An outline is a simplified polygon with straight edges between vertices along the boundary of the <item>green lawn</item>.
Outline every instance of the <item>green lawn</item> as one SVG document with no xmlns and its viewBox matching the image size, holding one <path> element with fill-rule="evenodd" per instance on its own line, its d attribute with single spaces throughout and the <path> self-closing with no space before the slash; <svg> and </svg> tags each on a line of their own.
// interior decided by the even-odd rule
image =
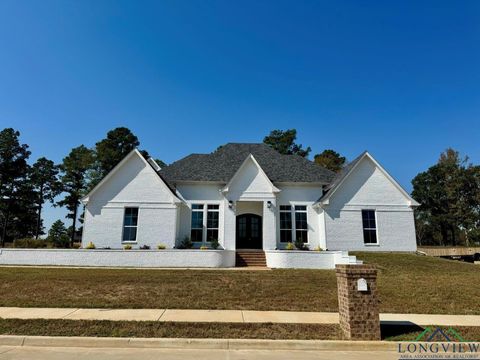
<svg viewBox="0 0 480 360">
<path fill-rule="evenodd" d="M 8 268 L 4 267 L 0 269 L 0 306 L 55 307 L 164 308 L 225 309 L 283 310 L 312 311 L 337 311 L 337 297 L 335 272 L 328 270 L 221 271 L 195 270 L 70 269 Z M 466 263 L 407 254 L 371 254 L 359 253 L 359 258 L 378 266 L 381 312 L 480 314 L 480 266 Z"/>
<path fill-rule="evenodd" d="M 335 324 L 283 324 L 261 323 L 246 324 L 242 323 L 202 323 L 158 322 L 144 321 L 140 322 L 130 321 L 98 321 L 76 320 L 48 320 L 38 319 L 32 320 L 10 319 L 0 319 L 0 335 L 61 336 L 126 337 L 150 338 L 154 337 L 183 338 L 202 338 L 271 339 L 334 340 L 343 338 L 339 325 Z M 382 326 L 382 339 L 390 341 L 412 341 L 422 332 L 424 328 L 403 326 Z M 480 327 L 455 327 L 456 331 L 467 341 L 480 341 Z"/>
</svg>

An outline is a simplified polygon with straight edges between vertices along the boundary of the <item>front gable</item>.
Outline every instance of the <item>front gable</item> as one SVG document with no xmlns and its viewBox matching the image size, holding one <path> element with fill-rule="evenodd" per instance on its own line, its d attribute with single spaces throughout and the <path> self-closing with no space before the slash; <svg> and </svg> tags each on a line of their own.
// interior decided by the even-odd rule
<svg viewBox="0 0 480 360">
<path fill-rule="evenodd" d="M 253 156 L 250 154 L 245 160 L 226 186 L 222 190 L 222 192 L 227 195 L 228 199 L 236 201 L 241 200 L 261 200 L 267 198 L 274 198 L 276 192 L 277 193 L 281 191 L 274 186 L 263 170 Z"/>
<path fill-rule="evenodd" d="M 122 160 L 89 194 L 81 200 L 85 204 L 93 202 L 97 204 L 116 203 L 176 203 L 180 201 L 167 186 L 158 174 L 136 149 L 135 149 Z"/>
<path fill-rule="evenodd" d="M 340 208 L 346 205 L 359 206 L 379 205 L 394 206 L 417 206 L 418 204 L 378 163 L 370 154 L 365 153 L 362 157 L 355 165 L 345 176 L 340 183 L 330 190 L 326 197 L 320 199 L 320 204 L 329 206 L 333 208 Z"/>
</svg>

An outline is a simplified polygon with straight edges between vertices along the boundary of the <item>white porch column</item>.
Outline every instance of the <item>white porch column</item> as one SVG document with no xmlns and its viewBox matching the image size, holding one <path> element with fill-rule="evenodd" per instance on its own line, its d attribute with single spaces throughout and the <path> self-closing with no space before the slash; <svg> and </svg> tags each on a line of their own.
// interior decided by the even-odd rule
<svg viewBox="0 0 480 360">
<path fill-rule="evenodd" d="M 236 219 L 235 204 L 230 209 L 228 200 L 225 200 L 224 205 L 224 214 L 223 212 L 224 220 L 223 244 L 224 249 L 229 250 L 236 250 Z"/>
<path fill-rule="evenodd" d="M 276 201 L 273 197 L 270 201 L 271 203 L 271 208 L 268 207 L 268 200 L 263 201 L 263 250 L 273 250 L 277 247 L 276 236 Z"/>
</svg>

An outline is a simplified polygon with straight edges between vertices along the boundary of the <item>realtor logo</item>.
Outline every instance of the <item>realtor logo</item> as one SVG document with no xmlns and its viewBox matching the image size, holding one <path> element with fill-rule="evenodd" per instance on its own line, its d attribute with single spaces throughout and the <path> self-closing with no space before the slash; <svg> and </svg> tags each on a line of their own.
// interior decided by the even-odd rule
<svg viewBox="0 0 480 360">
<path fill-rule="evenodd" d="M 462 336 L 460 336 L 458 332 L 454 329 L 450 327 L 445 331 L 439 327 L 436 328 L 428 327 L 414 340 L 417 341 L 421 341 L 430 342 L 434 341 L 441 342 L 453 342 L 451 341 L 465 342 Z"/>
<path fill-rule="evenodd" d="M 439 327 L 428 327 L 412 341 L 400 342 L 397 350 L 400 355 L 399 359 L 410 359 L 414 360 L 425 359 L 436 359 L 463 360 L 467 359 L 472 360 L 480 360 L 480 343 L 476 342 L 470 342 L 466 340 L 460 335 L 458 331 L 451 327 L 447 329 L 443 329 Z"/>
</svg>

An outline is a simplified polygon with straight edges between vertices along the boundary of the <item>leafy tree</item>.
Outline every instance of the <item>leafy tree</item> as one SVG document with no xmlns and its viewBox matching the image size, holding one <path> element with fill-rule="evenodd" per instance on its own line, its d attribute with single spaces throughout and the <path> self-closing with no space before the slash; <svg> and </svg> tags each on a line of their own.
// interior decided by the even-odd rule
<svg viewBox="0 0 480 360">
<path fill-rule="evenodd" d="M 2 226 L 1 231 L 1 245 L 4 246 L 8 231 L 11 222 L 17 218 L 18 211 L 18 207 L 25 197 L 27 188 L 25 186 L 29 168 L 27 163 L 30 153 L 26 144 L 20 144 L 19 137 L 21 133 L 11 128 L 6 128 L 0 132 L 0 218 Z"/>
<path fill-rule="evenodd" d="M 413 188 L 412 196 L 422 204 L 416 211 L 416 225 L 420 232 L 422 243 L 427 233 L 430 238 L 429 242 L 433 244 L 440 244 L 445 245 L 449 244 L 456 245 L 463 239 L 467 244 L 471 237 L 476 238 L 478 233 L 480 218 L 480 168 L 469 163 L 467 157 L 462 158 L 458 152 L 452 149 L 448 149 L 441 155 L 437 164 L 431 167 L 426 171 L 419 174 L 412 180 Z"/>
<path fill-rule="evenodd" d="M 72 246 L 74 240 L 76 225 L 78 214 L 78 207 L 80 204 L 80 200 L 87 190 L 89 186 L 89 172 L 91 171 L 94 159 L 93 151 L 82 145 L 73 149 L 72 149 L 68 156 L 63 159 L 63 163 L 59 166 L 62 172 L 61 179 L 63 189 L 66 194 L 65 198 L 57 203 L 60 206 L 65 206 L 70 213 L 66 217 L 72 219 L 72 225 L 73 231 L 70 233 Z"/>
<path fill-rule="evenodd" d="M 330 170 L 335 172 L 339 172 L 342 168 L 346 161 L 346 158 L 342 156 L 334 150 L 328 149 L 321 153 L 314 156 L 314 162 Z"/>
<path fill-rule="evenodd" d="M 308 157 L 311 150 L 310 146 L 303 150 L 302 145 L 295 143 L 297 133 L 296 129 L 290 129 L 285 131 L 281 130 L 272 130 L 269 135 L 264 138 L 263 142 L 282 154 L 290 155 L 293 154 L 298 155 L 304 157 Z"/>
<path fill-rule="evenodd" d="M 34 188 L 36 195 L 37 215 L 35 234 L 35 238 L 38 239 L 41 229 L 41 214 L 44 203 L 47 201 L 53 203 L 56 196 L 60 194 L 61 190 L 61 185 L 58 179 L 59 168 L 52 161 L 45 158 L 46 157 L 40 157 L 32 167 L 30 177 L 31 184 Z"/>
<path fill-rule="evenodd" d="M 138 139 L 127 127 L 118 127 L 108 132 L 106 138 L 96 143 L 95 148 L 95 170 L 92 181 L 91 187 L 95 186 L 101 179 L 105 176 L 129 153 L 140 144 Z"/>
<path fill-rule="evenodd" d="M 125 156 L 140 145 L 138 138 L 127 127 L 119 127 L 108 131 L 106 138 L 96 143 L 94 150 L 95 159 L 94 168 L 91 175 L 90 189 L 92 188 L 100 182 L 102 178 L 106 176 Z M 146 160 L 150 157 L 150 156 L 146 150 L 139 150 Z M 160 167 L 167 166 L 164 162 L 160 160 L 156 160 Z"/>
<path fill-rule="evenodd" d="M 64 224 L 61 220 L 56 220 L 52 225 L 49 231 L 47 239 L 49 241 L 55 246 L 53 247 L 63 248 L 68 246 L 69 242 L 69 237 L 67 231 Z"/>
</svg>

